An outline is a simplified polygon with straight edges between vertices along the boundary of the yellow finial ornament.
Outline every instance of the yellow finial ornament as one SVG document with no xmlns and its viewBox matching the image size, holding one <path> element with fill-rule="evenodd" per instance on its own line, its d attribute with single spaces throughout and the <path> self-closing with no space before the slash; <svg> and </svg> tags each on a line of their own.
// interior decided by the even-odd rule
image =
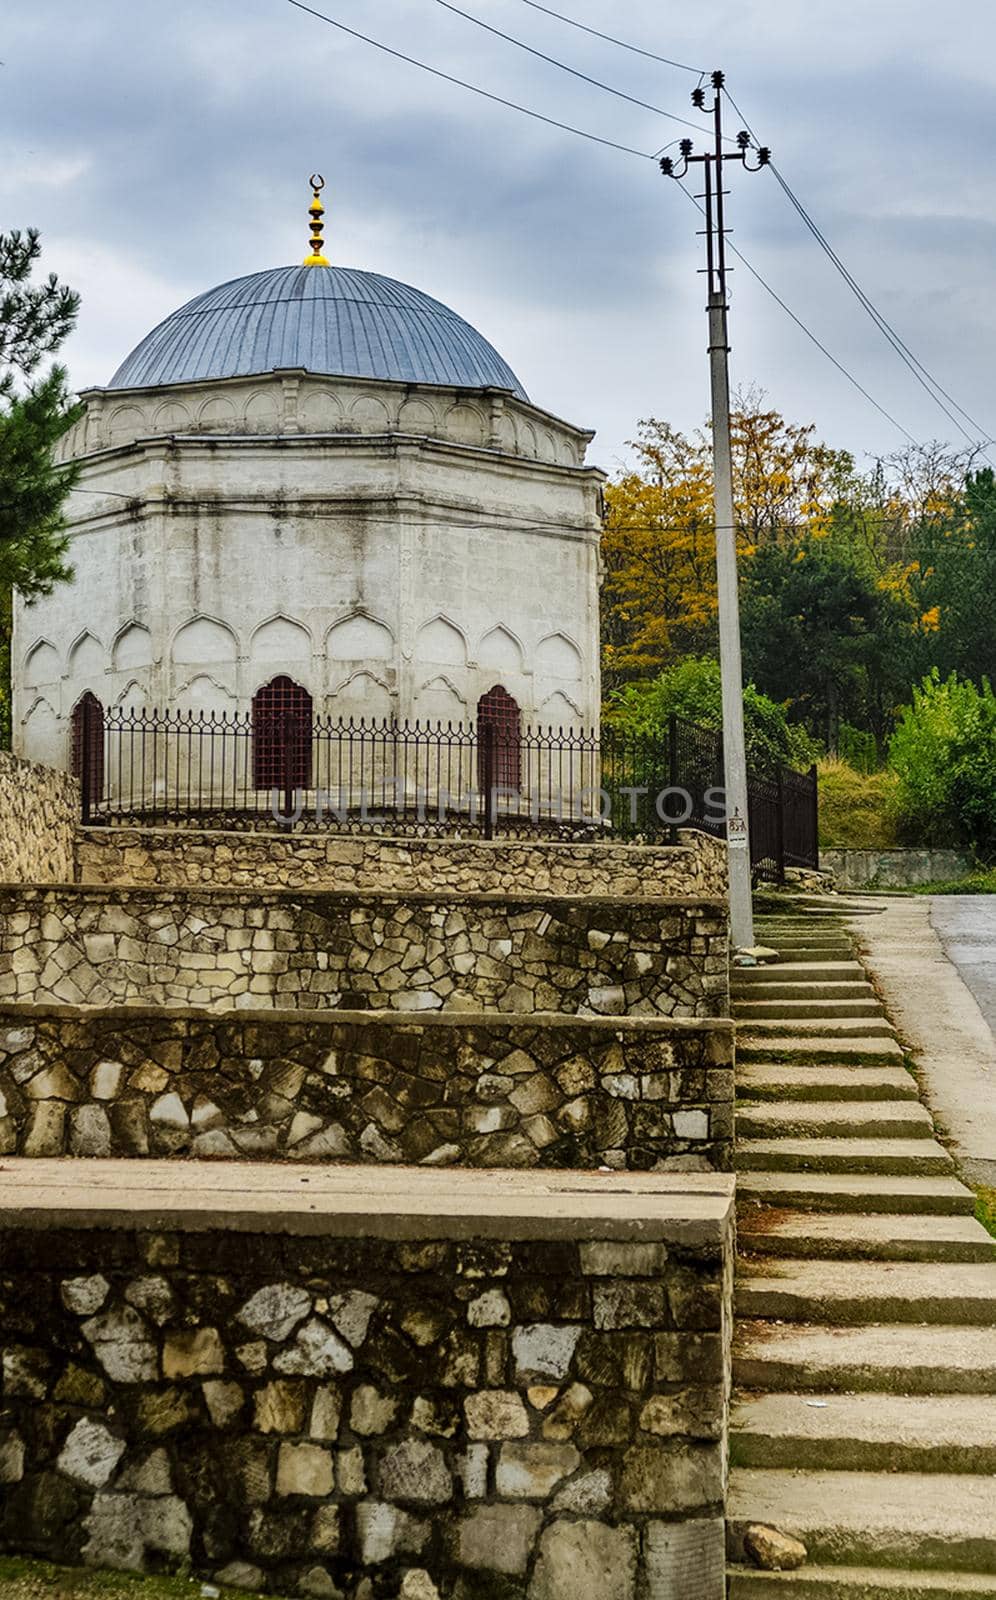
<svg viewBox="0 0 996 1600">
<path fill-rule="evenodd" d="M 309 209 L 311 234 L 310 253 L 304 259 L 303 265 L 308 267 L 317 266 L 329 266 L 330 263 L 323 252 L 323 224 L 324 208 L 320 199 L 320 193 L 326 184 L 322 174 L 315 173 L 309 178 L 313 191 L 313 199 Z"/>
</svg>

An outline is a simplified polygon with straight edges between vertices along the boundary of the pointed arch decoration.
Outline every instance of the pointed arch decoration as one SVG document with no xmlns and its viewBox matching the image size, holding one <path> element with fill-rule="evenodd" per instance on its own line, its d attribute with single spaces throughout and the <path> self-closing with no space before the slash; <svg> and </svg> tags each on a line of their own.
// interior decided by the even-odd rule
<svg viewBox="0 0 996 1600">
<path fill-rule="evenodd" d="M 24 682 L 26 687 L 33 688 L 58 682 L 61 665 L 59 655 L 53 644 L 46 639 L 39 639 L 32 646 L 25 658 Z"/>
</svg>

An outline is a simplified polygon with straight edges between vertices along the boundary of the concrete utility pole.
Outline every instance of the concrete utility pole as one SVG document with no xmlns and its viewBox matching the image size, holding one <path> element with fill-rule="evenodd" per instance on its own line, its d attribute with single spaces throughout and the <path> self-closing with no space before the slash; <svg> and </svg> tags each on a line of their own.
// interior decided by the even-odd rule
<svg viewBox="0 0 996 1600">
<path fill-rule="evenodd" d="M 714 500 L 723 721 L 723 738 L 732 943 L 735 951 L 754 945 L 746 763 L 743 708 L 743 681 L 730 435 L 728 310 L 725 242 L 723 164 L 736 161 L 753 171 L 769 163 L 771 153 L 765 148 L 758 150 L 756 167 L 747 162 L 751 141 L 747 132 L 738 133 L 735 150 L 725 150 L 722 128 L 723 72 L 712 73 L 713 105 L 707 108 L 702 87 L 692 93 L 693 106 L 713 116 L 715 149 L 695 156 L 691 139 L 681 140 L 679 164 L 664 156 L 660 164 L 665 175 L 681 180 L 695 163 L 704 166 L 705 200 L 709 331 L 714 473 Z"/>
</svg>

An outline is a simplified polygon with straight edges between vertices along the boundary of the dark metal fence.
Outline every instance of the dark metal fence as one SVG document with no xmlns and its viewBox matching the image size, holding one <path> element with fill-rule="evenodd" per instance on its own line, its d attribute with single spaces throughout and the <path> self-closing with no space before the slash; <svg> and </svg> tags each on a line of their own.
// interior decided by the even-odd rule
<svg viewBox="0 0 996 1600">
<path fill-rule="evenodd" d="M 699 826 L 719 837 L 725 835 L 722 742 L 718 733 L 672 717 L 664 740 L 607 727 L 598 731 L 520 727 L 501 720 L 474 725 L 337 719 L 270 707 L 264 720 L 250 712 L 103 710 L 97 700 L 81 702 L 74 751 L 81 783 L 84 823 L 106 825 L 146 824 L 240 828 L 288 827 L 402 834 L 665 840 L 673 838 L 677 825 Z M 785 864 L 816 865 L 816 776 L 782 771 L 773 781 L 751 782 L 751 822 L 758 842 L 753 854 L 760 875 L 780 876 Z"/>
<path fill-rule="evenodd" d="M 818 785 L 816 769 L 814 765 L 804 774 L 782 766 L 766 777 L 750 776 L 748 787 L 751 858 L 755 877 L 772 881 L 783 881 L 786 867 L 818 868 Z"/>
</svg>

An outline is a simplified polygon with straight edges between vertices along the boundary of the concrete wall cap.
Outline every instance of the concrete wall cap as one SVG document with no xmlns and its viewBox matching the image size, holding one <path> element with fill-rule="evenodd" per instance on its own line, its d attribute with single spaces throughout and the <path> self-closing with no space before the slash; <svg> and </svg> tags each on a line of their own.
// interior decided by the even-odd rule
<svg viewBox="0 0 996 1600">
<path fill-rule="evenodd" d="M 433 1240 L 505 1239 L 651 1240 L 689 1248 L 722 1247 L 732 1226 L 735 1180 L 732 1175 L 553 1172 L 454 1169 L 438 1171 L 417 1167 L 273 1167 L 231 1162 L 192 1165 L 160 1160 L 92 1160 L 80 1162 L 7 1157 L 0 1172 L 0 1234 L 15 1229 L 119 1229 L 153 1233 L 221 1231 L 244 1233 Z"/>
</svg>

